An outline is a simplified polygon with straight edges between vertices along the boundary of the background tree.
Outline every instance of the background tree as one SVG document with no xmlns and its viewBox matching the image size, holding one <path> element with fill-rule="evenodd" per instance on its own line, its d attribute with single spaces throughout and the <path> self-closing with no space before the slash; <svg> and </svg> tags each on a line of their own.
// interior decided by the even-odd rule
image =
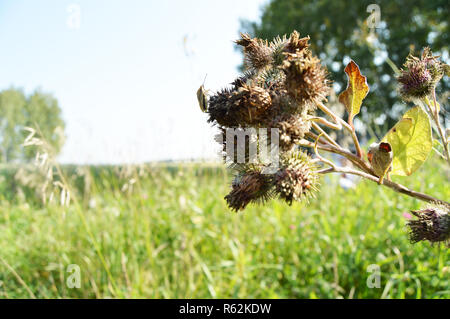
<svg viewBox="0 0 450 319">
<path fill-rule="evenodd" d="M 29 127 L 40 130 L 42 134 L 52 146 L 57 155 L 60 151 L 64 142 L 64 132 L 65 124 L 62 118 L 61 111 L 58 102 L 52 95 L 37 90 L 27 98 L 22 90 L 11 88 L 0 92 L 0 162 L 27 161 L 34 157 L 35 150 L 28 148 L 24 148 L 22 144 L 27 134 L 24 128 Z"/>
<path fill-rule="evenodd" d="M 397 0 L 380 0 L 375 2 L 380 6 L 381 20 L 375 32 L 378 40 L 372 49 L 366 40 L 370 33 L 366 20 L 370 14 L 367 10 L 368 5 L 373 4 L 374 0 L 353 0 L 339 1 L 323 0 L 319 1 L 297 0 L 272 0 L 264 7 L 259 21 L 241 21 L 241 32 L 247 32 L 253 36 L 270 40 L 278 35 L 287 34 L 296 29 L 304 36 L 309 35 L 312 40 L 312 49 L 328 67 L 330 78 L 342 92 L 346 87 L 346 74 L 342 71 L 350 58 L 356 61 L 367 78 L 371 89 L 362 107 L 361 120 L 373 127 L 373 122 L 378 119 L 377 124 L 384 122 L 385 127 L 384 132 L 393 125 L 398 117 L 405 109 L 405 105 L 397 98 L 395 74 L 386 61 L 387 55 L 397 67 L 401 67 L 407 55 L 412 51 L 418 55 L 423 47 L 428 46 L 436 53 L 441 55 L 441 59 L 447 63 L 449 59 L 448 42 L 449 27 L 448 22 L 449 11 L 448 0 L 415 0 L 411 1 Z M 441 81 L 441 92 L 449 87 L 447 78 Z"/>
</svg>

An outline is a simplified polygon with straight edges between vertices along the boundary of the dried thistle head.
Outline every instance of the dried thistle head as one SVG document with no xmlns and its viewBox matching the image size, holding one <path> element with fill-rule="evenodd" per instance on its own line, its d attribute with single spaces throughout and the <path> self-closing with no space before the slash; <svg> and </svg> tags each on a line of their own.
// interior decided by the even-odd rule
<svg viewBox="0 0 450 319">
<path fill-rule="evenodd" d="M 444 74 L 444 66 L 432 53 L 428 47 L 423 50 L 422 55 L 420 59 L 410 54 L 407 58 L 401 73 L 397 78 L 399 85 L 399 92 L 402 98 L 407 101 L 412 101 L 416 99 L 420 99 L 430 95 L 432 91 Z"/>
<path fill-rule="evenodd" d="M 307 132 L 309 132 L 311 128 L 311 122 L 307 117 L 306 112 L 302 114 L 293 114 L 288 117 L 274 118 L 270 126 L 279 129 L 279 146 L 282 151 L 290 151 L 297 145 Z"/>
<path fill-rule="evenodd" d="M 322 101 L 329 94 L 330 88 L 328 84 L 327 73 L 326 69 L 321 65 L 320 60 L 316 57 L 306 48 L 304 50 L 293 53 L 285 53 L 285 59 L 280 67 L 283 71 L 285 73 L 286 79 L 285 83 L 288 93 L 302 104 L 313 105 L 313 100 L 318 100 Z"/>
<path fill-rule="evenodd" d="M 251 202 L 261 202 L 268 200 L 271 196 L 271 191 L 273 187 L 271 175 L 261 173 L 260 169 L 247 169 L 247 170 L 238 174 L 234 179 L 232 185 L 232 190 L 225 198 L 229 207 L 233 210 L 238 211 L 245 208 Z"/>
<path fill-rule="evenodd" d="M 408 221 L 407 225 L 410 229 L 410 239 L 413 244 L 421 241 L 426 240 L 432 243 L 442 242 L 450 244 L 450 208 L 447 206 L 434 204 L 425 209 L 417 211 L 411 211 L 412 214 L 417 217 L 417 219 Z"/>
<path fill-rule="evenodd" d="M 273 60 L 272 57 L 272 49 L 269 45 L 267 41 L 255 38 L 251 38 L 248 34 L 241 34 L 241 39 L 237 40 L 236 43 L 244 48 L 244 65 L 249 69 L 260 70 L 265 68 L 271 64 Z"/>
<path fill-rule="evenodd" d="M 319 181 L 319 175 L 316 171 L 316 167 L 311 158 L 307 154 L 300 151 L 295 151 L 288 154 L 283 158 L 281 167 L 275 175 L 274 178 L 275 189 L 280 198 L 284 200 L 291 205 L 292 201 L 300 201 L 305 198 L 313 196 L 314 191 L 318 191 Z"/>
<path fill-rule="evenodd" d="M 310 38 L 309 36 L 301 38 L 300 39 L 300 34 L 296 31 L 294 30 L 291 34 L 285 46 L 285 52 L 292 53 L 297 53 L 309 48 L 309 42 Z"/>
<path fill-rule="evenodd" d="M 210 97 L 208 110 L 209 116 L 209 122 L 216 122 L 220 125 L 230 127 L 245 126 L 258 123 L 263 115 L 270 107 L 272 103 L 271 96 L 267 90 L 258 86 L 244 83 L 240 86 L 230 90 L 228 89 L 223 90 Z"/>
</svg>

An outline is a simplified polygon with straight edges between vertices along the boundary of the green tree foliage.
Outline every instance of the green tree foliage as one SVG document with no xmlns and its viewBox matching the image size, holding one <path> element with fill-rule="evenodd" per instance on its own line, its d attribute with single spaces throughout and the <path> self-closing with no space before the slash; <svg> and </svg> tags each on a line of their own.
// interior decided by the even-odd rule
<svg viewBox="0 0 450 319">
<path fill-rule="evenodd" d="M 27 161 L 34 157 L 35 151 L 31 148 L 24 148 L 22 144 L 27 134 L 24 130 L 25 127 L 31 127 L 40 130 L 42 134 L 53 148 L 55 153 L 58 154 L 62 147 L 64 142 L 64 132 L 65 124 L 62 118 L 61 111 L 57 101 L 51 94 L 47 94 L 37 90 L 28 97 L 20 90 L 12 88 L 0 92 L 0 162 L 23 161 Z"/>
<path fill-rule="evenodd" d="M 365 123 L 370 123 L 383 113 L 386 118 L 386 127 L 391 127 L 399 116 L 405 109 L 405 105 L 398 101 L 396 89 L 395 74 L 392 69 L 384 60 L 386 53 L 397 67 L 401 67 L 407 55 L 412 51 L 418 55 L 423 47 L 430 46 L 433 51 L 442 55 L 442 60 L 448 64 L 449 5 L 447 0 L 414 0 L 410 1 L 398 0 L 350 0 L 342 1 L 322 0 L 318 1 L 298 0 L 272 0 L 263 9 L 260 21 L 241 21 L 241 32 L 247 32 L 254 36 L 270 40 L 280 34 L 288 34 L 296 29 L 304 36 L 309 35 L 312 40 L 312 49 L 328 67 L 332 81 L 340 86 L 340 91 L 345 90 L 346 80 L 344 68 L 350 58 L 356 61 L 361 68 L 361 72 L 367 76 L 371 90 L 365 101 L 361 111 L 362 119 Z M 370 32 L 366 20 L 370 15 L 366 8 L 373 3 L 379 4 L 381 19 L 375 32 L 379 42 L 375 49 L 369 47 L 366 40 Z M 448 78 L 441 81 L 441 89 L 447 89 L 449 85 Z"/>
</svg>

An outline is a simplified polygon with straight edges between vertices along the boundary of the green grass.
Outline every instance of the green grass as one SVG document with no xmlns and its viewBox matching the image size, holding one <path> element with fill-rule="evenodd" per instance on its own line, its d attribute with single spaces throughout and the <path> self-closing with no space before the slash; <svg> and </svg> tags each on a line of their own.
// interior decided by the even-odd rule
<svg viewBox="0 0 450 319">
<path fill-rule="evenodd" d="M 72 204 L 67 208 L 54 204 L 44 206 L 31 199 L 33 194 L 6 194 L 5 185 L 0 203 L 0 298 L 27 298 L 33 295 L 39 298 L 334 298 L 450 298 L 450 269 L 449 252 L 446 247 L 424 243 L 410 245 L 402 212 L 421 207 L 422 203 L 367 181 L 360 182 L 357 189 L 346 191 L 338 186 L 338 176 L 327 176 L 317 199 L 309 203 L 287 205 L 279 201 L 272 201 L 264 206 L 251 206 L 238 214 L 228 211 L 223 198 L 228 192 L 230 178 L 224 169 L 198 165 L 148 166 L 130 190 L 121 190 L 127 178 L 119 178 L 115 168 L 91 167 L 89 175 L 79 175 L 74 183 L 91 181 L 78 196 L 79 206 Z M 408 186 L 449 200 L 448 177 L 434 160 L 410 180 L 400 179 Z M 79 265 L 81 272 L 81 288 L 68 288 L 66 284 L 69 264 Z M 371 273 L 366 270 L 371 263 L 379 265 L 381 273 L 381 288 L 368 288 L 366 282 Z M 9 178 L 3 178 L 1 184 L 8 185 Z"/>
</svg>

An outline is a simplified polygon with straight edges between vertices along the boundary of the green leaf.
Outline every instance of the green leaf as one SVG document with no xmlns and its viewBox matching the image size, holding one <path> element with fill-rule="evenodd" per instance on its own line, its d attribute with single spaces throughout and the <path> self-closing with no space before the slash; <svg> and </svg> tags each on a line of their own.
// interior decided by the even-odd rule
<svg viewBox="0 0 450 319">
<path fill-rule="evenodd" d="M 393 161 L 391 174 L 395 175 L 408 176 L 414 172 L 424 163 L 432 149 L 432 142 L 431 127 L 428 116 L 420 107 L 416 106 L 407 111 L 402 118 L 386 135 L 382 140 L 391 144 L 393 151 Z"/>
<path fill-rule="evenodd" d="M 361 74 L 360 70 L 357 64 L 352 60 L 346 67 L 344 71 L 347 75 L 348 79 L 348 84 L 346 90 L 342 92 L 339 96 L 339 101 L 345 106 L 347 111 L 349 115 L 348 123 L 352 125 L 354 116 L 359 114 L 363 99 L 366 97 L 369 91 L 369 87 L 367 83 L 367 78 Z"/>
</svg>

